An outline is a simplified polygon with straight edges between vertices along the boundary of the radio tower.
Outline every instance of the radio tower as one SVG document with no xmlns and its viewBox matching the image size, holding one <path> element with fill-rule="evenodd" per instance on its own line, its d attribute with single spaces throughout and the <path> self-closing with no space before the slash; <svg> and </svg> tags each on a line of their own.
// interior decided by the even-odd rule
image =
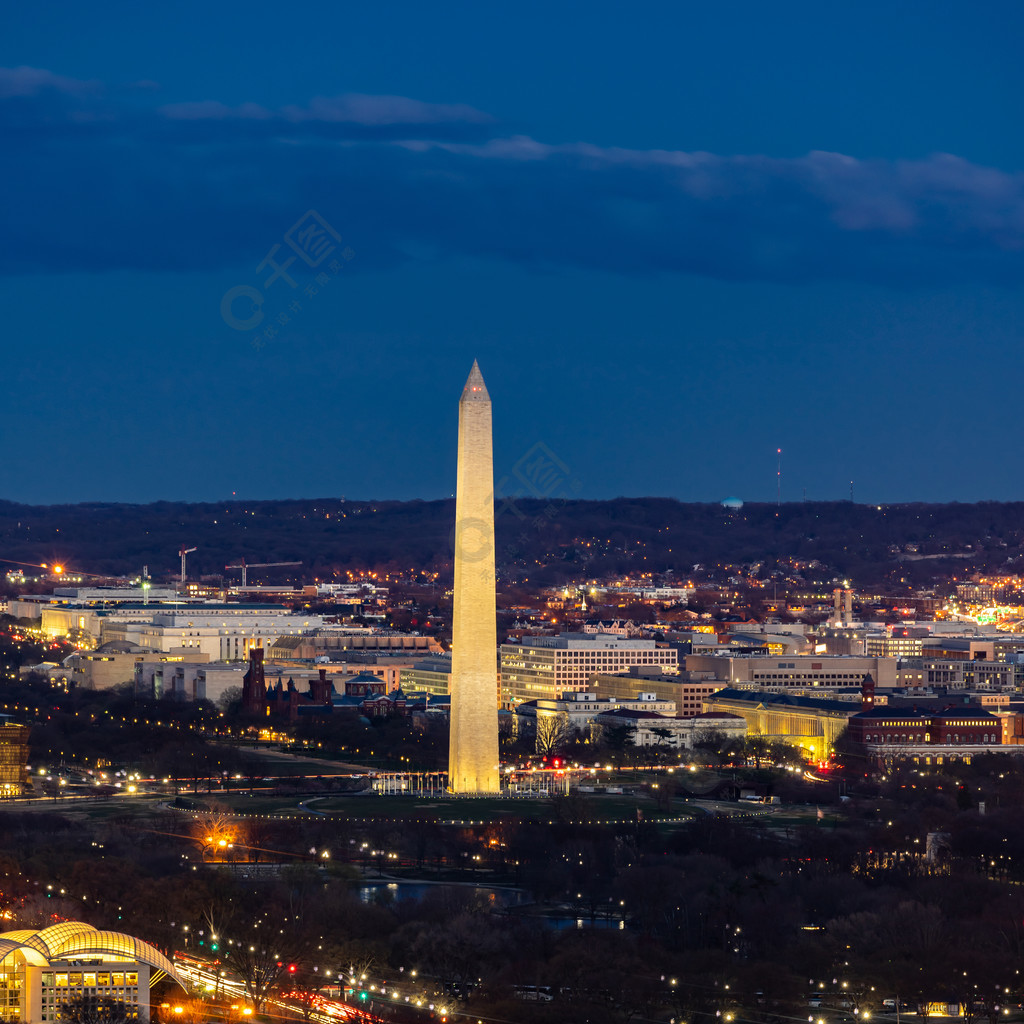
<svg viewBox="0 0 1024 1024">
<path fill-rule="evenodd" d="M 781 507 L 781 448 L 777 448 L 777 507 Z"/>
</svg>

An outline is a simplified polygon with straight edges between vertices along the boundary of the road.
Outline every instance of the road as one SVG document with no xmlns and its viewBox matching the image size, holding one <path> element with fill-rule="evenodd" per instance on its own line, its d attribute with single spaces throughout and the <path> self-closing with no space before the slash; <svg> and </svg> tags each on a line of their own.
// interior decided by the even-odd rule
<svg viewBox="0 0 1024 1024">
<path fill-rule="evenodd" d="M 265 1012 L 270 1008 L 286 1011 L 292 1020 L 297 1016 L 318 1024 L 338 1024 L 343 1021 L 355 1024 L 394 1024 L 394 1012 L 400 1005 L 406 1018 L 411 1017 L 426 1022 L 434 1018 L 434 1006 L 421 997 L 408 995 L 400 998 L 393 988 L 382 984 L 379 992 L 363 992 L 372 1007 L 373 999 L 383 1000 L 387 1006 L 388 1017 L 384 1018 L 358 1006 L 327 997 L 318 992 L 310 994 L 305 998 L 297 992 L 271 995 L 266 1001 Z M 222 995 L 244 1004 L 248 998 L 243 981 L 238 976 L 219 965 L 204 958 L 178 952 L 173 957 L 176 968 L 183 979 L 194 989 L 205 995 Z M 243 1017 L 250 1014 L 252 1010 L 243 1010 Z"/>
</svg>

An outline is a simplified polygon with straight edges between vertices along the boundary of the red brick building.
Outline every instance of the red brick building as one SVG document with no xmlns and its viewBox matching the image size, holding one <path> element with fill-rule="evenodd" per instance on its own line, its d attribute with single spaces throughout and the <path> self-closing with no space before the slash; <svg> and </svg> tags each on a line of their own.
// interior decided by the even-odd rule
<svg viewBox="0 0 1024 1024">
<path fill-rule="evenodd" d="M 406 697 L 400 689 L 388 692 L 386 681 L 370 672 L 364 672 L 342 681 L 342 692 L 338 692 L 324 669 L 320 668 L 317 678 L 309 679 L 306 691 L 298 688 L 290 677 L 286 683 L 279 677 L 275 684 L 267 684 L 264 669 L 264 652 L 262 648 L 251 648 L 249 669 L 243 678 L 243 708 L 248 714 L 262 718 L 286 719 L 293 723 L 301 717 L 349 711 L 363 714 L 368 717 L 384 717 L 396 714 L 406 714 Z"/>
<path fill-rule="evenodd" d="M 1001 718 L 984 708 L 952 704 L 942 710 L 873 706 L 850 717 L 847 734 L 856 742 L 867 745 L 919 744 L 939 746 L 962 746 L 1001 745 L 1003 729 Z"/>
</svg>

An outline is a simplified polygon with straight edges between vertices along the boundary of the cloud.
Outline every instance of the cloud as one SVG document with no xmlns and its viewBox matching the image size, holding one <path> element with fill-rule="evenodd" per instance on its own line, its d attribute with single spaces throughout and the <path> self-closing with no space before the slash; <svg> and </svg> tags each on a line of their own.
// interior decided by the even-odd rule
<svg viewBox="0 0 1024 1024">
<path fill-rule="evenodd" d="M 0 68 L 0 99 L 9 99 L 13 97 L 32 97 L 47 92 L 55 92 L 74 95 L 95 91 L 99 88 L 98 83 L 73 79 L 57 75 L 47 70 L 23 66 L 15 68 Z"/>
<path fill-rule="evenodd" d="M 314 97 L 306 107 L 290 105 L 278 112 L 252 103 L 234 107 L 215 101 L 166 104 L 157 111 L 168 118 L 186 120 L 273 119 L 293 123 L 324 122 L 343 124 L 404 126 L 439 125 L 461 122 L 473 124 L 487 124 L 493 120 L 489 115 L 465 105 L 430 104 L 399 96 L 350 94 L 335 97 Z"/>
<path fill-rule="evenodd" d="M 405 259 L 453 255 L 497 258 L 534 266 L 591 268 L 626 274 L 696 274 L 724 279 L 790 282 L 842 279 L 909 285 L 967 280 L 1019 284 L 1024 266 L 1024 177 L 941 154 L 915 161 L 864 160 L 818 151 L 796 158 L 556 144 L 506 133 L 486 114 L 466 105 L 429 103 L 404 97 L 349 94 L 276 109 L 249 103 L 231 106 L 212 100 L 144 107 L 144 98 L 112 99 L 98 88 L 34 68 L 0 70 L 0 130 L 18 142 L 0 154 L 0 167 L 17 202 L 5 204 L 0 221 L 7 243 L 0 255 L 0 273 L 117 269 L 196 270 L 255 265 L 305 209 L 317 208 L 359 252 L 361 268 L 383 267 Z"/>
</svg>

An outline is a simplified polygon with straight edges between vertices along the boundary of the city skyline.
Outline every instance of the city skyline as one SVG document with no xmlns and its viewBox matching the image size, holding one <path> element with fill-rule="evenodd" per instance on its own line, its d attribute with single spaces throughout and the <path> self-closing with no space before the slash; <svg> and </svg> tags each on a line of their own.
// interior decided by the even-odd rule
<svg viewBox="0 0 1024 1024">
<path fill-rule="evenodd" d="M 302 23 L 278 23 L 232 1 L 211 9 L 186 2 L 170 14 L 114 3 L 99 11 L 62 7 L 60 34 L 32 8 L 11 12 L 0 47 L 0 119 L 9 202 L 1 215 L 0 294 L 7 310 L 7 418 L 14 433 L 0 477 L 0 497 L 27 503 L 275 498 L 331 494 L 370 499 L 447 498 L 453 473 L 444 385 L 478 355 L 500 386 L 494 436 L 497 493 L 526 453 L 543 444 L 578 485 L 571 497 L 666 496 L 688 501 L 776 500 L 776 449 L 782 448 L 782 501 L 840 499 L 875 502 L 1021 499 L 1013 405 L 987 394 L 1024 369 L 1019 325 L 1024 317 L 1024 163 L 1017 107 L 1024 76 L 1012 44 L 1024 27 L 1024 10 L 1010 3 L 831 6 L 797 2 L 775 11 L 750 2 L 709 10 L 662 3 L 629 15 L 600 3 L 583 25 L 569 7 L 339 9 L 315 3 Z M 323 436 L 343 431 L 344 443 L 328 471 L 322 458 Z M 949 471 L 979 458 L 1011 470 L 998 475 Z"/>
</svg>

